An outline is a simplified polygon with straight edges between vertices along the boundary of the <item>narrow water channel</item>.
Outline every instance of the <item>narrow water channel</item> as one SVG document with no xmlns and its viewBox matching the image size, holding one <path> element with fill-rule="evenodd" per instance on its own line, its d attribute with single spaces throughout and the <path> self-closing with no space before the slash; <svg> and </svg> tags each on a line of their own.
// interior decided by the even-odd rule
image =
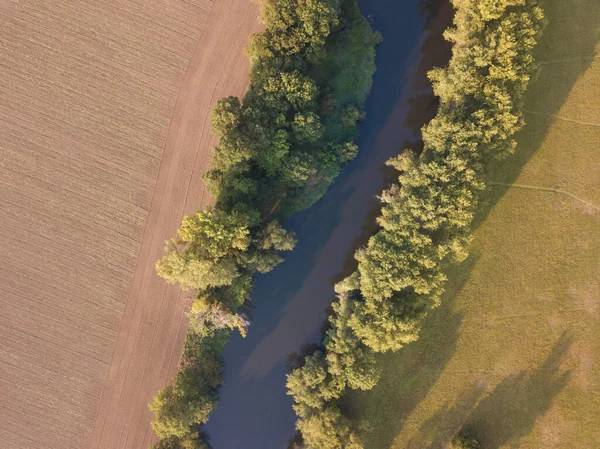
<svg viewBox="0 0 600 449">
<path fill-rule="evenodd" d="M 359 156 L 343 170 L 339 178 L 322 199 L 310 209 L 296 215 L 286 225 L 296 231 L 298 241 L 295 251 L 285 255 L 285 262 L 269 274 L 256 276 L 256 284 L 252 299 L 255 309 L 251 328 L 245 340 L 235 333 L 225 351 L 225 382 L 221 392 L 219 407 L 212 415 L 206 428 L 215 449 L 285 449 L 294 432 L 295 415 L 292 409 L 292 402 L 285 389 L 286 363 L 289 355 L 305 344 L 318 341 L 327 308 L 333 299 L 332 283 L 338 280 L 349 263 L 348 256 L 356 245 L 364 223 L 372 223 L 377 201 L 375 196 L 384 186 L 383 166 L 386 160 L 395 155 L 408 143 L 415 140 L 415 131 L 406 117 L 415 98 L 414 75 L 421 63 L 420 49 L 426 37 L 423 20 L 418 14 L 418 0 L 358 0 L 360 9 L 371 21 L 375 29 L 382 33 L 384 40 L 378 48 L 376 59 L 377 70 L 366 107 L 367 119 L 360 125 Z"/>
</svg>

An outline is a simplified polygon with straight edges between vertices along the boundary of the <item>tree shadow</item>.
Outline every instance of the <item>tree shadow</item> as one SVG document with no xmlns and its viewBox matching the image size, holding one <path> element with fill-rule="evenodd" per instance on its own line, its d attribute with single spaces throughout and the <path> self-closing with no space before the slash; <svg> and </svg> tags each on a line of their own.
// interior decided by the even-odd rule
<svg viewBox="0 0 600 449">
<path fill-rule="evenodd" d="M 350 417 L 360 420 L 362 414 L 375 415 L 370 410 L 377 410 L 377 422 L 368 423 L 370 427 L 364 436 L 365 447 L 383 449 L 391 446 L 398 430 L 431 389 L 455 351 L 462 314 L 452 311 L 452 301 L 468 277 L 475 259 L 471 256 L 466 262 L 449 270 L 450 285 L 442 301 L 442 306 L 431 313 L 424 323 L 420 339 L 394 354 L 387 354 L 378 358 L 385 371 L 378 385 L 371 392 L 352 392 L 341 404 Z M 471 422 L 485 437 L 486 448 L 495 448 L 508 443 L 513 445 L 530 432 L 537 418 L 548 410 L 552 399 L 566 386 L 570 372 L 558 373 L 555 368 L 564 355 L 571 341 L 565 336 L 557 344 L 546 362 L 532 373 L 525 372 L 506 378 L 471 412 L 480 396 L 479 385 L 463 394 L 455 407 L 447 405 L 425 423 L 409 449 L 423 447 L 441 448 L 449 442 L 462 424 Z M 597 25 L 598 17 L 585 9 L 575 10 L 564 2 L 543 1 L 543 6 L 550 21 L 541 36 L 535 52 L 537 61 L 545 64 L 544 58 L 552 48 L 555 57 L 572 54 L 583 56 L 592 54 L 598 41 Z M 564 67 L 561 71 L 540 69 L 530 86 L 525 99 L 526 107 L 532 105 L 550 115 L 556 114 L 567 98 L 574 84 L 590 65 L 590 60 L 582 59 Z M 554 122 L 553 118 L 526 115 L 527 126 L 517 135 L 518 145 L 516 153 L 505 161 L 492 161 L 487 168 L 487 176 L 496 182 L 512 183 L 517 179 L 526 163 L 541 146 Z M 411 111 L 415 111 L 404 124 L 414 129 L 420 128 L 438 107 L 426 93 L 420 93 L 412 100 Z M 507 189 L 496 186 L 486 192 L 472 228 L 478 228 Z M 374 219 L 379 215 L 380 205 L 374 202 L 354 249 L 364 245 L 377 229 Z M 353 250 L 347 257 L 343 272 L 338 280 L 352 273 L 356 267 Z M 417 141 L 412 143 L 416 149 L 421 144 Z"/>
<path fill-rule="evenodd" d="M 426 19 L 426 27 L 420 50 L 422 55 L 412 79 L 412 87 L 415 93 L 413 97 L 409 100 L 410 110 L 404 122 L 404 126 L 412 130 L 420 136 L 421 128 L 436 116 L 440 100 L 434 94 L 428 74 L 434 67 L 446 67 L 452 55 L 452 44 L 445 40 L 443 34 L 447 28 L 452 26 L 454 15 L 453 7 L 449 0 L 420 0 L 420 5 L 428 4 L 430 9 Z"/>
<path fill-rule="evenodd" d="M 463 428 L 468 411 L 472 410 L 485 391 L 485 383 L 476 383 L 469 388 L 463 391 L 458 399 L 452 403 L 448 402 L 426 421 L 421 426 L 416 437 L 415 437 L 408 442 L 406 449 L 441 448 L 446 446 L 458 433 Z"/>
<path fill-rule="evenodd" d="M 527 162 L 542 145 L 556 119 L 551 116 L 556 115 L 567 99 L 576 81 L 589 67 L 593 60 L 585 58 L 594 54 L 596 45 L 599 41 L 598 23 L 600 23 L 600 9 L 595 12 L 590 10 L 584 2 L 580 2 L 578 7 L 576 2 L 564 2 L 548 0 L 541 1 L 547 20 L 547 24 L 540 37 L 534 52 L 535 59 L 538 65 L 538 70 L 529 86 L 525 96 L 525 111 L 541 111 L 546 115 L 525 114 L 526 126 L 516 135 L 518 144 L 514 154 L 502 161 L 494 160 L 489 162 L 487 168 L 487 179 L 511 185 L 517 180 Z M 490 187 L 484 196 L 473 226 L 474 231 L 482 224 L 494 206 L 506 192 L 508 187 L 494 185 Z M 562 59 L 573 59 L 566 63 L 560 63 L 560 71 L 552 66 Z"/>
<path fill-rule="evenodd" d="M 487 449 L 493 449 L 506 446 L 513 448 L 520 448 L 520 440 L 531 433 L 537 419 L 548 411 L 552 405 L 553 400 L 568 384 L 571 374 L 571 370 L 561 370 L 560 366 L 572 343 L 572 336 L 565 332 L 556 343 L 544 363 L 535 370 L 521 373 L 507 377 L 488 395 L 482 400 L 471 414 L 469 424 L 474 428 L 478 429 L 482 442 Z"/>
<path fill-rule="evenodd" d="M 346 414 L 360 423 L 362 419 L 362 413 L 365 408 L 369 415 L 377 414 L 377 421 L 365 423 L 364 439 L 366 448 L 385 448 L 390 447 L 397 433 L 398 428 L 410 415 L 437 381 L 456 349 L 463 313 L 454 309 L 454 299 L 462 289 L 465 282 L 469 279 L 471 270 L 477 264 L 477 257 L 471 256 L 450 274 L 455 278 L 452 287 L 448 289 L 442 301 L 442 305 L 433 311 L 425 318 L 420 338 L 395 353 L 389 353 L 378 356 L 378 363 L 384 369 L 381 378 L 374 389 L 366 392 L 354 391 L 342 399 L 341 406 Z"/>
<path fill-rule="evenodd" d="M 416 437 L 409 442 L 406 449 L 441 449 L 446 447 L 457 433 L 464 427 L 472 429 L 486 449 L 494 449 L 507 445 L 511 448 L 519 448 L 520 440 L 531 432 L 537 419 L 549 410 L 553 400 L 568 384 L 571 374 L 571 370 L 561 371 L 560 364 L 567 354 L 573 338 L 565 332 L 555 344 L 544 363 L 534 370 L 522 372 L 506 377 L 487 395 L 479 401 L 485 389 L 485 383 L 478 383 L 465 390 L 453 405 L 447 403 L 442 407 L 421 426 Z"/>
</svg>

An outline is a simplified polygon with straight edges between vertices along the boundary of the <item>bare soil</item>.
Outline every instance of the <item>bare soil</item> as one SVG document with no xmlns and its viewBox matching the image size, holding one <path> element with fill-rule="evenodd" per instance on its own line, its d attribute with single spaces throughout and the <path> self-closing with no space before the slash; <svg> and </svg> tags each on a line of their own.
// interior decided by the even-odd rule
<svg viewBox="0 0 600 449">
<path fill-rule="evenodd" d="M 2 23 L 0 31 L 0 246 L 3 256 L 0 262 L 0 436 L 1 448 L 92 449 L 146 448 L 154 440 L 147 403 L 175 372 L 187 324 L 183 313 L 191 298 L 156 277 L 153 266 L 162 253 L 165 240 L 173 236 L 183 216 L 212 202 L 200 178 L 208 167 L 216 138 L 210 131 L 209 113 L 216 100 L 227 95 L 242 95 L 246 87 L 249 65 L 242 52 L 251 32 L 259 30 L 258 7 L 247 0 L 101 0 L 94 2 L 79 0 L 0 0 Z"/>
</svg>

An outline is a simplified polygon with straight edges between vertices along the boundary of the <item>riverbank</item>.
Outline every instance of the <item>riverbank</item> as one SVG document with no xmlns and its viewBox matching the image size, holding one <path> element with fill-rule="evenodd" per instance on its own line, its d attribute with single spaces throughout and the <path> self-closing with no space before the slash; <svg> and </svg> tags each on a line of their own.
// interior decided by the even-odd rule
<svg viewBox="0 0 600 449">
<path fill-rule="evenodd" d="M 535 449 L 546 447 L 587 449 L 600 445 L 597 395 L 600 372 L 600 339 L 598 299 L 600 239 L 599 213 L 567 193 L 597 206 L 600 201 L 597 152 L 600 73 L 597 27 L 600 17 L 596 2 L 542 2 L 548 22 L 534 54 L 541 67 L 525 98 L 526 127 L 519 133 L 516 155 L 493 167 L 489 178 L 494 182 L 486 194 L 487 204 L 477 218 L 470 259 L 449 273 L 450 283 L 441 307 L 432 312 L 424 324 L 420 339 L 399 352 L 377 358 L 384 371 L 379 383 L 371 392 L 352 394 L 346 404 L 354 418 L 368 421 L 372 426 L 364 435 L 366 449 L 441 447 L 464 425 L 473 428 L 485 448 L 521 447 Z M 565 194 L 524 189 L 520 185 L 559 190 Z"/>
<path fill-rule="evenodd" d="M 307 208 L 319 199 L 338 176 L 341 168 L 356 156 L 356 125 L 364 116 L 364 101 L 373 81 L 375 48 L 380 39 L 360 12 L 353 0 L 317 0 L 298 3 L 292 0 L 262 2 L 263 31 L 252 36 L 246 50 L 251 62 L 250 83 L 244 98 L 228 97 L 218 101 L 211 114 L 212 129 L 219 138 L 219 145 L 213 150 L 211 169 L 203 177 L 208 191 L 216 198 L 213 206 L 186 216 L 176 234 L 166 245 L 165 254 L 156 264 L 156 273 L 168 282 L 196 293 L 188 315 L 189 325 L 178 371 L 171 383 L 160 390 L 148 407 L 155 413 L 151 425 L 161 440 L 157 448 L 207 446 L 202 426 L 218 403 L 219 390 L 223 380 L 223 350 L 234 328 L 244 337 L 250 324 L 251 294 L 256 275 L 268 273 L 284 260 L 280 252 L 293 250 L 296 242 L 293 232 L 283 228 L 283 221 L 294 213 Z"/>
<path fill-rule="evenodd" d="M 428 85 L 421 76 L 415 78 L 416 73 L 423 74 L 431 66 L 431 60 L 439 49 L 429 38 L 432 33 L 423 33 L 423 21 L 418 12 L 418 1 L 405 6 L 391 0 L 373 2 L 358 1 L 362 13 L 370 18 L 374 28 L 383 34 L 383 41 L 377 49 L 374 83 L 366 104 L 366 120 L 359 126 L 359 156 L 347 165 L 326 195 L 308 211 L 297 214 L 286 225 L 295 231 L 299 242 L 296 249 L 286 257 L 286 261 L 272 272 L 257 279 L 252 299 L 255 307 L 252 327 L 246 339 L 234 335 L 225 352 L 225 382 L 221 392 L 220 403 L 206 427 L 214 447 L 219 449 L 250 448 L 285 448 L 294 431 L 295 416 L 291 407 L 291 398 L 285 394 L 286 359 L 302 345 L 321 340 L 320 330 L 326 317 L 326 310 L 333 299 L 332 286 L 350 262 L 346 255 L 353 251 L 363 234 L 363 226 L 372 223 L 372 215 L 378 214 L 379 203 L 375 197 L 389 179 L 384 169 L 386 160 L 395 155 L 405 146 L 418 139 L 418 130 L 436 110 L 424 96 L 415 97 L 415 92 L 428 93 Z"/>
</svg>

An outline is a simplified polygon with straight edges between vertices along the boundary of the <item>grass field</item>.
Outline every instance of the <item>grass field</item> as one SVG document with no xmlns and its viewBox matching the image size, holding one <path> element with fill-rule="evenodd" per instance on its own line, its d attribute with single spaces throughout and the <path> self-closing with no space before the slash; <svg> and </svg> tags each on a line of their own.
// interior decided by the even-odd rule
<svg viewBox="0 0 600 449">
<path fill-rule="evenodd" d="M 379 357 L 384 370 L 383 378 L 371 392 L 353 394 L 345 401 L 351 415 L 363 421 L 366 449 L 415 449 L 444 447 L 462 426 L 471 427 L 487 449 L 506 448 L 600 449 L 600 157 L 600 6 L 596 0 L 547 0 L 543 4 L 549 23 L 535 52 L 542 70 L 528 92 L 525 106 L 527 125 L 519 135 L 516 155 L 492 168 L 490 177 L 494 184 L 487 193 L 487 202 L 476 224 L 470 258 L 449 273 L 450 285 L 441 307 L 431 313 L 425 322 L 420 340 L 397 353 Z"/>
<path fill-rule="evenodd" d="M 187 323 L 184 314 L 189 298 L 155 276 L 154 265 L 185 214 L 212 202 L 200 178 L 207 169 L 216 137 L 210 132 L 209 113 L 217 99 L 227 95 L 241 95 L 247 89 L 249 62 L 242 52 L 250 34 L 259 29 L 258 6 L 247 0 L 101 0 L 94 2 L 79 0 L 0 0 L 0 184 L 0 354 L 0 448 L 113 449 L 147 448 L 153 437 L 147 405 L 158 389 L 167 383 L 177 367 Z"/>
</svg>

